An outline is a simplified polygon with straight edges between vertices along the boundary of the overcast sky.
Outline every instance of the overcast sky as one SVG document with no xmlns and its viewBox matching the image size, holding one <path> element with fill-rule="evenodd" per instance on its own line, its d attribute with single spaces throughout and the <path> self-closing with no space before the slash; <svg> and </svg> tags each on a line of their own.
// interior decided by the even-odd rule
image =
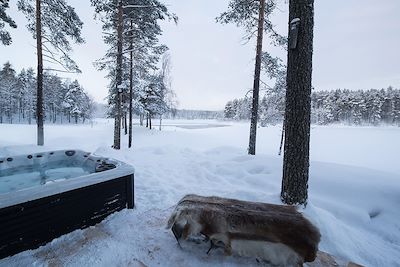
<svg viewBox="0 0 400 267">
<path fill-rule="evenodd" d="M 336 0 L 334 1 L 315 1 L 314 55 L 313 68 L 313 84 L 316 90 L 329 90 L 339 88 L 358 89 L 385 88 L 391 85 L 400 89 L 400 0 Z M 255 53 L 254 42 L 242 44 L 243 30 L 232 25 L 222 25 L 215 23 L 215 17 L 225 10 L 229 0 L 166 0 L 169 9 L 178 15 L 180 23 L 162 23 L 164 31 L 161 41 L 169 46 L 172 59 L 173 86 L 179 100 L 180 108 L 221 110 L 228 100 L 244 96 L 252 86 Z M 93 20 L 93 11 L 88 0 L 68 0 L 75 8 L 84 23 L 83 35 L 86 40 L 85 45 L 75 46 L 73 56 L 84 73 L 70 76 L 77 79 L 97 101 L 103 102 L 107 93 L 105 73 L 96 71 L 92 63 L 103 55 L 106 48 L 101 39 L 101 24 Z M 17 30 L 12 30 L 13 44 L 8 47 L 0 46 L 0 65 L 9 60 L 17 71 L 24 67 L 35 67 L 35 42 L 25 28 L 26 22 L 22 14 L 15 10 L 15 1 L 11 1 L 11 14 L 19 26 Z M 273 20 L 278 30 L 284 35 L 287 31 L 288 6 L 281 0 L 281 5 Z M 264 50 L 269 50 L 285 59 L 286 55 L 281 51 L 271 48 L 267 38 L 264 43 Z"/>
</svg>

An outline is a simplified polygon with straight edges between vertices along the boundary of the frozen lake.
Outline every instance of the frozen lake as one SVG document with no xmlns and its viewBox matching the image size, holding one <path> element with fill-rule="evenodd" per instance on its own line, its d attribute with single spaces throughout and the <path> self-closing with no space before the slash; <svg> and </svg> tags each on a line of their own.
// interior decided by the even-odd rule
<svg viewBox="0 0 400 267">
<path fill-rule="evenodd" d="M 219 128 L 220 127 L 228 127 L 231 125 L 221 124 L 209 124 L 203 123 L 205 124 L 167 124 L 163 126 L 170 127 L 175 127 L 185 129 L 190 129 L 194 130 L 199 129 Z"/>
<path fill-rule="evenodd" d="M 233 266 L 262 266 L 253 259 L 234 257 L 225 257 L 220 250 L 207 255 L 205 250 L 195 245 L 181 249 L 177 245 L 172 233 L 164 228 L 174 205 L 184 195 L 190 193 L 219 196 L 271 203 L 281 203 L 279 198 L 282 176 L 282 156 L 277 156 L 281 134 L 281 126 L 258 128 L 256 157 L 247 155 L 249 123 L 190 120 L 164 120 L 165 126 L 161 132 L 156 126 L 152 131 L 135 125 L 133 131 L 133 149 L 127 149 L 127 136 L 122 136 L 122 149 L 118 151 L 112 149 L 113 133 L 113 120 L 97 120 L 91 125 L 45 125 L 45 147 L 36 147 L 36 125 L 0 125 L 0 156 L 28 153 L 59 149 L 80 149 L 123 161 L 135 167 L 135 198 L 136 208 L 132 211 L 126 210 L 111 216 L 97 226 L 65 235 L 38 249 L 24 252 L 10 258 L 0 260 L 0 266 L 26 266 L 34 263 L 38 266 L 143 266 L 192 266 L 196 267 Z M 322 235 L 320 249 L 345 259 L 352 260 L 367 266 L 397 266 L 400 261 L 400 212 L 398 207 L 400 192 L 400 166 L 399 162 L 400 140 L 400 127 L 354 127 L 335 125 L 331 126 L 311 126 L 311 155 L 309 190 L 309 204 L 303 212 L 320 230 Z"/>
<path fill-rule="evenodd" d="M 400 149 L 400 127 L 357 127 L 337 125 L 325 126 L 312 125 L 311 132 L 311 138 L 310 155 L 311 161 L 327 162 L 368 168 L 393 173 L 400 175 L 399 153 Z M 134 126 L 134 147 L 141 147 L 149 145 L 147 134 L 151 135 L 151 145 L 168 145 L 180 147 L 189 147 L 202 150 L 214 147 L 229 146 L 241 149 L 245 152 L 248 146 L 249 132 L 249 122 L 235 122 L 211 120 L 163 120 L 163 129 L 161 134 L 158 130 L 158 126 L 154 120 L 154 131 L 149 132 L 146 128 Z M 46 125 L 46 144 L 62 149 L 81 148 L 91 152 L 101 146 L 110 146 L 113 139 L 113 120 L 99 119 L 92 125 Z M 18 125 L 0 124 L 0 146 L 27 144 L 36 144 L 36 125 Z M 258 127 L 257 132 L 257 153 L 276 156 L 278 153 L 281 135 L 281 125 L 266 127 Z M 122 142 L 122 147 L 127 147 L 126 137 Z"/>
</svg>

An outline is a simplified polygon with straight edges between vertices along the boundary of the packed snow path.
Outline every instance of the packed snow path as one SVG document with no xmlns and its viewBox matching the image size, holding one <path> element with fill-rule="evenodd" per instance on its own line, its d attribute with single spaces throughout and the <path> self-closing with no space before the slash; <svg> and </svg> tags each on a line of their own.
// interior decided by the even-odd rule
<svg viewBox="0 0 400 267">
<path fill-rule="evenodd" d="M 275 155 L 279 146 L 280 127 L 259 128 L 258 156 L 247 156 L 246 151 L 248 125 L 237 123 L 227 127 L 193 127 L 193 124 L 210 124 L 210 122 L 178 122 L 191 127 L 176 127 L 177 122 L 172 121 L 161 133 L 157 130 L 149 131 L 139 127 L 134 128 L 134 149 L 115 151 L 109 148 L 112 137 L 112 121 L 97 121 L 94 125 L 64 126 L 48 126 L 45 133 L 47 147 L 41 148 L 32 145 L 35 141 L 35 127 L 23 125 L 0 125 L 0 155 L 17 154 L 41 150 L 72 148 L 81 149 L 122 160 L 135 166 L 135 210 L 125 210 L 111 216 L 97 226 L 73 232 L 33 251 L 27 251 L 0 261 L 0 266 L 120 266 L 211 266 L 264 266 L 253 259 L 224 256 L 222 251 L 217 250 L 207 255 L 207 245 L 186 245 L 183 250 L 179 249 L 171 232 L 165 229 L 166 221 L 175 203 L 184 195 L 190 193 L 236 198 L 246 200 L 279 203 L 282 158 Z M 320 228 L 322 236 L 321 249 L 335 255 L 369 266 L 400 266 L 400 211 L 398 207 L 400 200 L 400 172 L 397 153 L 400 149 L 400 128 L 358 128 L 333 126 L 329 127 L 313 127 L 312 134 L 310 192 L 309 204 L 303 213 Z M 357 167 L 351 165 L 366 166 L 371 168 Z M 343 160 L 349 164 L 342 166 Z"/>
</svg>

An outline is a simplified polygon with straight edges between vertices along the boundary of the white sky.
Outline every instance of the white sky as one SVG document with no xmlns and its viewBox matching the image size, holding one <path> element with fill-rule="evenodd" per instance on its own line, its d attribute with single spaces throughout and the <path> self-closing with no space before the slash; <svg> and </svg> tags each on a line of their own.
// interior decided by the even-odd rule
<svg viewBox="0 0 400 267">
<path fill-rule="evenodd" d="M 400 0 L 337 0 L 333 1 L 315 1 L 314 57 L 313 66 L 313 85 L 318 90 L 329 90 L 339 88 L 358 89 L 385 88 L 390 85 L 400 88 L 400 5 Z M 177 26 L 173 23 L 163 23 L 164 34 L 161 39 L 169 46 L 172 59 L 173 86 L 179 100 L 180 108 L 221 110 L 228 100 L 244 96 L 252 86 L 255 50 L 254 43 L 243 44 L 242 37 L 244 31 L 232 25 L 222 25 L 215 23 L 215 17 L 226 9 L 229 0 L 165 0 L 170 10 L 179 16 L 179 22 Z M 86 40 L 85 45 L 75 46 L 73 56 L 84 73 L 74 76 L 97 101 L 103 102 L 107 93 L 105 73 L 96 71 L 92 63 L 103 55 L 106 48 L 101 39 L 101 24 L 93 20 L 93 11 L 88 0 L 68 0 L 75 7 L 78 14 L 84 22 L 83 35 Z M 12 1 L 11 14 L 19 26 L 17 30 L 11 30 L 14 43 L 8 47 L 0 46 L 0 65 L 9 60 L 17 71 L 24 67 L 35 66 L 35 42 L 25 28 L 26 22 L 22 14 L 16 11 L 14 6 L 16 1 Z M 281 0 L 280 10 L 274 16 L 274 22 L 281 33 L 286 34 L 287 28 L 288 6 Z M 268 40 L 264 40 L 264 50 L 271 50 L 284 59 L 286 55 L 282 52 L 270 47 Z"/>
</svg>

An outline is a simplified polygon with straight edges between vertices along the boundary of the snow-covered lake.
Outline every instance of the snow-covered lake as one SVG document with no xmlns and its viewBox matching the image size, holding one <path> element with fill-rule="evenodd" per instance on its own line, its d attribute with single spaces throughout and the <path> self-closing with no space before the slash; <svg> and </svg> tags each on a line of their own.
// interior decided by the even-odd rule
<svg viewBox="0 0 400 267">
<path fill-rule="evenodd" d="M 134 127 L 134 147 L 130 150 L 126 148 L 127 141 L 125 137 L 120 151 L 111 150 L 113 124 L 111 120 L 97 120 L 91 125 L 45 125 L 46 146 L 42 148 L 35 147 L 36 126 L 0 124 L 0 156 L 30 153 L 43 150 L 68 149 L 80 149 L 117 159 L 132 164 L 135 168 L 135 210 L 125 210 L 111 216 L 97 226 L 77 231 L 59 238 L 47 245 L 32 251 L 27 251 L 0 261 L 0 266 L 137 266 L 143 263 L 147 266 L 264 266 L 253 259 L 225 257 L 220 250 L 207 255 L 204 247 L 192 246 L 179 249 L 171 232 L 165 229 L 165 224 L 174 204 L 184 195 L 190 193 L 228 197 L 257 201 L 279 203 L 279 197 L 282 172 L 282 157 L 278 155 L 281 126 L 258 128 L 257 156 L 249 156 L 246 152 L 249 128 L 248 123 L 238 123 L 211 121 L 182 121 L 164 120 L 165 126 L 160 133 L 157 125 L 153 131 L 138 126 Z M 311 163 L 309 189 L 309 204 L 303 213 L 320 228 L 322 235 L 320 249 L 367 266 L 400 266 L 400 156 L 400 127 L 312 126 L 311 139 Z"/>
</svg>

